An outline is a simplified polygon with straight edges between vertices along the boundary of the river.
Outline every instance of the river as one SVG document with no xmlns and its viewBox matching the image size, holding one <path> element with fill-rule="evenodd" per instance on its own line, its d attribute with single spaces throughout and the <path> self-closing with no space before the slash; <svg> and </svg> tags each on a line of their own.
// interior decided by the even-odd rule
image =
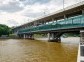
<svg viewBox="0 0 84 62">
<path fill-rule="evenodd" d="M 53 42 L 40 41 L 36 40 L 21 39 L 10 39 L 0 40 L 0 62 L 77 62 L 77 54 L 78 48 L 79 38 L 63 38 L 61 43 Z"/>
</svg>

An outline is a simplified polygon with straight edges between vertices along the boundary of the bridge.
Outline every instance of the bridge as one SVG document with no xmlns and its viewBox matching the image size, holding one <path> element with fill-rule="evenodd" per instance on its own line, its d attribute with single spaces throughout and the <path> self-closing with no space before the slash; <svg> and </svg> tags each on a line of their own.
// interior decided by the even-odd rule
<svg viewBox="0 0 84 62">
<path fill-rule="evenodd" d="M 65 8 L 55 12 L 53 14 L 49 14 L 45 16 L 39 18 L 31 22 L 24 24 L 13 29 L 13 32 L 17 34 L 19 37 L 20 38 L 29 38 L 34 39 L 34 34 L 41 34 L 39 33 L 47 34 L 48 40 L 49 41 L 61 41 L 60 36 L 65 33 L 67 32 L 71 32 L 80 33 L 81 30 L 84 30 L 84 2 L 80 2 L 80 3 L 75 4 L 71 6 Z"/>
</svg>

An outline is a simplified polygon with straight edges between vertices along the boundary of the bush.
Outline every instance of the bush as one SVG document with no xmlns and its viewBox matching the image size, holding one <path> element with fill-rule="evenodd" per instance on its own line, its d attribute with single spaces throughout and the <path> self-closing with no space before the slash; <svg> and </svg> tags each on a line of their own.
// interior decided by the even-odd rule
<svg viewBox="0 0 84 62">
<path fill-rule="evenodd" d="M 9 35 L 11 31 L 11 30 L 8 26 L 0 24 L 0 37 L 3 35 L 8 35 L 9 37 Z"/>
</svg>

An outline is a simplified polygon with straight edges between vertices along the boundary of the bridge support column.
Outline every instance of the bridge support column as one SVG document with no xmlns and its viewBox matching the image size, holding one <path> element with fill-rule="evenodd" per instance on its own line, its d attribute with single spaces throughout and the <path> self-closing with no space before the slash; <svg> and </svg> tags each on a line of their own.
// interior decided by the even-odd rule
<svg viewBox="0 0 84 62">
<path fill-rule="evenodd" d="M 26 34 L 26 40 L 28 38 L 28 34 Z"/>
<path fill-rule="evenodd" d="M 18 34 L 18 37 L 21 38 L 21 36 L 22 35 Z"/>
<path fill-rule="evenodd" d="M 82 10 L 82 15 L 84 15 L 84 10 Z"/>
<path fill-rule="evenodd" d="M 55 35 L 53 34 L 55 33 L 50 34 L 52 35 L 52 40 L 53 40 Z"/>
<path fill-rule="evenodd" d="M 59 33 L 52 33 L 52 40 L 51 41 L 58 42 L 62 41 L 61 40 L 59 35 L 56 35 Z"/>
<path fill-rule="evenodd" d="M 55 40 L 57 42 L 61 42 L 61 38 L 60 37 L 56 37 Z"/>
<path fill-rule="evenodd" d="M 48 41 L 50 41 L 50 33 L 46 34 L 48 35 Z"/>
<path fill-rule="evenodd" d="M 84 46 L 84 30 L 80 30 L 80 44 L 82 45 L 83 44 Z"/>
<path fill-rule="evenodd" d="M 24 38 L 24 35 L 22 34 L 18 34 L 18 38 Z"/>
<path fill-rule="evenodd" d="M 34 39 L 34 38 L 33 34 L 28 34 L 27 38 L 30 39 Z"/>
<path fill-rule="evenodd" d="M 48 33 L 48 41 L 55 42 L 60 42 L 61 40 L 60 36 L 58 34 L 60 33 Z"/>
<path fill-rule="evenodd" d="M 20 34 L 19 38 L 25 38 L 23 36 L 25 35 L 21 34 Z"/>
<path fill-rule="evenodd" d="M 84 30 L 80 30 L 80 43 L 79 48 L 80 52 L 79 53 L 80 56 L 79 57 L 81 57 L 81 56 L 84 57 Z M 81 60 L 82 59 L 80 59 L 80 60 Z"/>
<path fill-rule="evenodd" d="M 33 41 L 34 38 L 34 34 L 31 34 L 31 38 Z"/>
<path fill-rule="evenodd" d="M 25 40 L 26 37 L 26 34 L 23 34 Z"/>
</svg>

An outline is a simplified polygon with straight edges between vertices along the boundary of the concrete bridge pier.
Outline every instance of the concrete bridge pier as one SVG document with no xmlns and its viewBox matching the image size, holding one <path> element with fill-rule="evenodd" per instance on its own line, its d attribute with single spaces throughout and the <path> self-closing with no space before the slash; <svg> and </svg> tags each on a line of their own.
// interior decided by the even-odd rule
<svg viewBox="0 0 84 62">
<path fill-rule="evenodd" d="M 48 41 L 55 42 L 61 42 L 61 39 L 59 35 L 56 35 L 59 33 L 48 33 Z"/>
<path fill-rule="evenodd" d="M 59 35 L 58 34 L 60 33 L 52 33 L 52 41 L 59 42 L 61 42 L 61 39 Z"/>
<path fill-rule="evenodd" d="M 20 38 L 21 38 L 21 35 L 20 34 L 16 35 Z"/>
<path fill-rule="evenodd" d="M 28 34 L 23 34 L 23 38 L 26 39 L 29 37 Z"/>
<path fill-rule="evenodd" d="M 23 34 L 23 38 L 25 39 L 26 38 L 26 34 Z"/>
<path fill-rule="evenodd" d="M 19 34 L 19 36 L 18 34 L 19 38 L 28 39 L 34 39 L 34 35 L 32 34 Z"/>
<path fill-rule="evenodd" d="M 50 41 L 50 33 L 47 34 L 48 38 L 48 41 Z"/>
<path fill-rule="evenodd" d="M 26 37 L 26 39 L 34 39 L 34 35 L 32 34 L 27 34 Z"/>
<path fill-rule="evenodd" d="M 77 62 L 81 62 L 79 61 L 84 62 L 84 30 L 80 30 L 80 41 L 78 53 L 78 58 Z"/>
<path fill-rule="evenodd" d="M 83 44 L 84 46 L 84 30 L 80 30 L 80 44 L 82 45 Z"/>
<path fill-rule="evenodd" d="M 23 36 L 25 35 L 21 34 L 18 34 L 18 38 L 25 38 Z"/>
</svg>

